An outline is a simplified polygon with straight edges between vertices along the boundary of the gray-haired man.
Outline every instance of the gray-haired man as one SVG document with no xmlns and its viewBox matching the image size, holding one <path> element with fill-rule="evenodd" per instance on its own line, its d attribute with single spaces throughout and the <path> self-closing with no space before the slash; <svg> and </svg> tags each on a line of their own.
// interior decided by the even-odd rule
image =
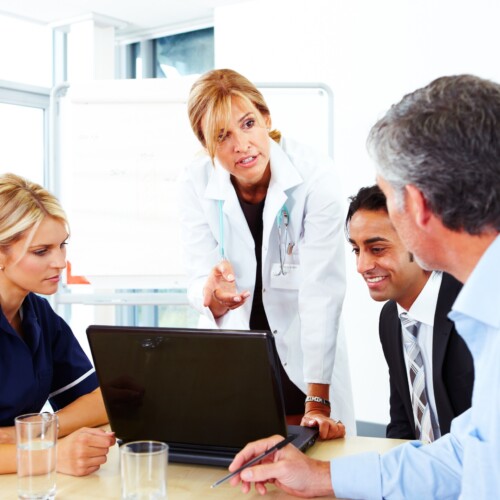
<svg viewBox="0 0 500 500">
<path fill-rule="evenodd" d="M 289 493 L 304 496 L 320 496 L 334 493 L 341 498 L 443 498 L 484 499 L 497 498 L 500 490 L 500 131 L 500 85 L 471 75 L 440 78 L 403 98 L 371 129 L 368 146 L 377 164 L 377 182 L 385 193 L 391 220 L 404 244 L 423 268 L 444 270 L 465 284 L 449 315 L 473 355 L 476 375 L 471 409 L 453 420 L 450 433 L 427 446 L 415 440 L 383 455 L 369 453 L 336 459 L 329 463 L 310 459 L 289 445 L 275 454 L 273 463 L 260 465 L 247 469 L 233 480 L 234 485 L 243 480 L 242 489 L 249 490 L 251 481 L 262 494 L 269 479 Z M 231 466 L 233 470 L 280 439 L 273 437 L 250 444 L 238 454 Z"/>
</svg>

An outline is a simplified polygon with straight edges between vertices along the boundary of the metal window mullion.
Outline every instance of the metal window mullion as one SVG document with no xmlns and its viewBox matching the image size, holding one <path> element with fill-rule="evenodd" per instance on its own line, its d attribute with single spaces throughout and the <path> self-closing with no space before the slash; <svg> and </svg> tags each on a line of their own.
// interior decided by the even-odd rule
<svg viewBox="0 0 500 500">
<path fill-rule="evenodd" d="M 116 67 L 115 78 L 120 79 L 129 79 L 135 77 L 135 55 L 133 47 L 133 43 L 124 45 L 117 46 L 116 51 L 116 60 L 117 62 Z"/>
<path fill-rule="evenodd" d="M 142 60 L 142 78 L 155 78 L 155 44 L 154 40 L 144 40 L 140 42 L 140 56 Z"/>
</svg>

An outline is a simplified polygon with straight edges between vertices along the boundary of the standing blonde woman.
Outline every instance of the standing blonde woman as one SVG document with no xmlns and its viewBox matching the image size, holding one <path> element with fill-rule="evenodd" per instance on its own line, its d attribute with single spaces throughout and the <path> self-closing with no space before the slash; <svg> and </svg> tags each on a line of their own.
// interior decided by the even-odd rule
<svg viewBox="0 0 500 500">
<path fill-rule="evenodd" d="M 37 294 L 50 295 L 55 293 L 66 265 L 66 245 L 69 235 L 68 225 L 65 214 L 56 198 L 42 187 L 13 174 L 0 175 L 0 419 L 0 473 L 16 472 L 15 435 L 13 425 L 15 417 L 21 414 L 39 412 L 48 399 L 58 414 L 60 439 L 58 445 L 57 471 L 73 475 L 84 475 L 95 471 L 105 462 L 109 447 L 115 443 L 114 434 L 91 428 L 106 423 L 107 418 L 95 372 L 68 325 L 52 309 L 46 300 Z"/>
<path fill-rule="evenodd" d="M 181 176 L 180 207 L 184 251 L 189 279 L 188 297 L 193 305 L 220 328 L 269 330 L 273 332 L 281 364 L 281 376 L 288 422 L 319 427 L 321 438 L 333 438 L 356 432 L 355 428 L 345 340 L 339 326 L 345 287 L 344 250 L 342 218 L 344 213 L 337 176 L 329 158 L 281 136 L 279 132 L 271 129 L 271 115 L 262 95 L 252 83 L 235 71 L 223 69 L 209 72 L 201 76 L 192 87 L 188 104 L 191 127 L 207 153 L 187 168 Z"/>
</svg>

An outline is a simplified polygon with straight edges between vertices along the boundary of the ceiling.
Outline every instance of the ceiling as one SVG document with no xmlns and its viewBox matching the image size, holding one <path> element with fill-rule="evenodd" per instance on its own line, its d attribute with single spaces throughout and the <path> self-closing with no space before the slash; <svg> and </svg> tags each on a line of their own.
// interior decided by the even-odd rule
<svg viewBox="0 0 500 500">
<path fill-rule="evenodd" d="M 0 14 L 10 15 L 43 24 L 59 25 L 70 24 L 66 21 L 93 15 L 96 19 L 112 18 L 114 24 L 117 28 L 117 36 L 120 37 L 144 34 L 178 26 L 211 22 L 215 7 L 244 2 L 248 0 L 0 0 Z"/>
</svg>

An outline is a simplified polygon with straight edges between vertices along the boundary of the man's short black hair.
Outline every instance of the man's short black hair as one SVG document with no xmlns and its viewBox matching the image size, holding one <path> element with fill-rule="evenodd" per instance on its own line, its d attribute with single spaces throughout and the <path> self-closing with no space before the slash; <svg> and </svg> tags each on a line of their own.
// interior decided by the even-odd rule
<svg viewBox="0 0 500 500">
<path fill-rule="evenodd" d="M 362 187 L 357 194 L 349 198 L 350 202 L 345 223 L 345 230 L 347 237 L 349 234 L 349 224 L 351 219 L 356 212 L 361 209 L 371 211 L 376 211 L 383 210 L 387 213 L 387 206 L 386 197 L 377 184 L 367 187 Z"/>
</svg>

